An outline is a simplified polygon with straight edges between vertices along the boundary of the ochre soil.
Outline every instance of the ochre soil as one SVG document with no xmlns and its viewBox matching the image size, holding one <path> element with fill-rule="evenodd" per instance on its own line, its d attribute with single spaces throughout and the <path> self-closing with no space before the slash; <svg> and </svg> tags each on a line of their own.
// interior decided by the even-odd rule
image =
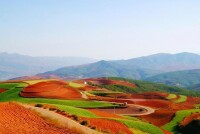
<svg viewBox="0 0 200 134">
<path fill-rule="evenodd" d="M 5 134 L 48 134 L 75 134 L 66 128 L 60 128 L 49 122 L 45 120 L 35 113 L 34 112 L 19 105 L 14 103 L 0 103 L 0 133 Z"/>
<path fill-rule="evenodd" d="M 65 99 L 81 99 L 81 93 L 75 89 L 71 87 L 68 86 L 66 82 L 58 81 L 49 81 L 45 82 L 40 82 L 29 86 L 24 88 L 22 92 L 20 92 L 20 95 L 23 97 L 39 97 L 48 98 Z"/>
</svg>

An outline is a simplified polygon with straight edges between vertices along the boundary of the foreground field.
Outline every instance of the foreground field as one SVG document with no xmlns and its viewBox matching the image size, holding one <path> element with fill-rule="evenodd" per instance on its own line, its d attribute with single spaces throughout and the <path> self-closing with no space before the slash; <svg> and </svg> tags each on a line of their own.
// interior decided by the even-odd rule
<svg viewBox="0 0 200 134">
<path fill-rule="evenodd" d="M 25 108 L 17 104 L 13 103 L 0 103 L 0 127 L 0 133 L 5 134 L 16 134 L 14 133 L 21 134 L 33 134 L 37 133 L 48 134 L 52 133 L 61 134 L 76 134 L 67 128 L 61 128 L 57 126 L 52 123 L 45 120 L 32 111 Z"/>
<path fill-rule="evenodd" d="M 38 118 L 44 118 L 48 116 L 51 120 L 56 120 L 57 124 L 69 124 L 63 128 L 58 127 L 58 133 L 84 133 L 84 131 L 72 131 L 69 122 L 76 124 L 77 128 L 87 127 L 88 131 L 96 130 L 93 132 L 119 134 L 124 133 L 131 134 L 131 133 L 138 134 L 161 134 L 178 133 L 183 132 L 184 129 L 180 127 L 184 118 L 188 119 L 184 122 L 193 122 L 191 114 L 200 113 L 198 105 L 200 104 L 200 98 L 178 94 L 165 92 L 158 92 L 162 86 L 152 85 L 148 91 L 149 83 L 143 85 L 140 83 L 123 79 L 115 78 L 92 78 L 90 79 L 85 79 L 66 82 L 67 81 L 55 80 L 55 79 L 15 81 L 4 82 L 0 83 L 0 101 L 4 103 L 1 104 L 4 110 L 4 104 L 21 109 L 14 103 L 8 104 L 13 101 L 22 103 L 26 108 L 30 108 L 39 112 Z M 8 123 L 7 129 L 13 133 L 15 127 Z M 9 108 L 6 118 L 18 118 L 11 115 L 12 113 Z M 31 116 L 25 116 L 20 114 L 24 116 L 23 120 L 32 120 Z M 25 133 L 26 126 L 20 125 L 20 127 Z M 35 127 L 33 124 L 33 130 L 31 131 L 38 133 Z M 55 131 L 53 126 L 52 129 L 47 132 Z M 22 117 L 18 114 L 20 122 Z M 38 120 L 38 126 L 42 121 Z M 196 116 L 195 120 L 200 120 Z M 44 133 L 46 133 L 46 128 L 44 128 Z M 3 122 L 7 119 L 2 118 Z M 173 91 L 178 89 L 169 89 Z M 21 112 L 26 114 L 23 110 Z M 14 128 L 13 130 L 10 130 L 12 127 Z M 1 128 L 3 132 L 6 131 Z M 20 124 L 18 121 L 15 123 Z M 64 120 L 60 120 L 62 117 Z M 1 114 L 6 114 L 5 112 Z"/>
</svg>

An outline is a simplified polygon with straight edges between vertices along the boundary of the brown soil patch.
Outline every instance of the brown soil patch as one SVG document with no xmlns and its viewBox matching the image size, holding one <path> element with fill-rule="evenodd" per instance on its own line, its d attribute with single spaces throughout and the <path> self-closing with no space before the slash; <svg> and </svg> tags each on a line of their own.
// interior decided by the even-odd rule
<svg viewBox="0 0 200 134">
<path fill-rule="evenodd" d="M 4 134 L 16 134 L 14 133 L 21 134 L 34 134 L 38 133 L 47 134 L 72 134 L 73 132 L 66 128 L 61 128 L 57 127 L 49 122 L 46 121 L 42 118 L 32 111 L 25 108 L 14 103 L 0 103 L 0 132 Z"/>
<path fill-rule="evenodd" d="M 65 99 L 80 99 L 82 94 L 75 89 L 68 86 L 66 82 L 58 81 L 48 81 L 46 82 L 40 82 L 29 86 L 23 89 L 23 90 L 20 94 L 21 96 L 26 97 L 39 97 L 48 98 Z"/>
</svg>

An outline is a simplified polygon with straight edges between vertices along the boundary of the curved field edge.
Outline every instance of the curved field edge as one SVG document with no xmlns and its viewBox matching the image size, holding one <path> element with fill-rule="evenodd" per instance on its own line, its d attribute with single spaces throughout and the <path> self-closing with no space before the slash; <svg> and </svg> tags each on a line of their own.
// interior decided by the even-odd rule
<svg viewBox="0 0 200 134">
<path fill-rule="evenodd" d="M 181 103 L 186 101 L 187 100 L 187 96 L 181 95 L 180 94 L 178 99 L 173 102 L 177 103 Z"/>
<path fill-rule="evenodd" d="M 159 128 L 151 124 L 139 121 L 126 120 L 122 119 L 113 119 L 120 122 L 127 126 L 127 127 L 137 129 L 143 132 L 146 132 L 150 134 L 164 134 L 162 130 Z"/>
<path fill-rule="evenodd" d="M 193 109 L 189 110 L 183 110 L 176 112 L 176 114 L 174 118 L 173 117 L 172 121 L 161 127 L 167 130 L 172 132 L 176 132 L 178 124 L 186 117 L 189 116 L 193 113 L 200 112 L 200 109 Z"/>
<path fill-rule="evenodd" d="M 117 105 L 111 104 L 111 103 L 95 101 L 87 100 L 61 100 L 55 99 L 37 98 L 24 98 L 19 95 L 19 94 L 23 89 L 23 88 L 27 86 L 27 84 L 25 83 L 20 83 L 15 86 L 16 87 L 11 88 L 8 90 L 2 93 L 0 93 L 0 102 L 12 101 L 16 101 L 26 103 L 42 103 L 55 104 L 71 106 L 77 107 L 88 108 L 95 108 L 108 107 L 119 106 Z"/>
<path fill-rule="evenodd" d="M 175 94 L 169 94 L 166 98 L 166 99 L 171 100 L 172 99 L 176 99 L 177 97 L 177 95 Z"/>
<path fill-rule="evenodd" d="M 15 87 L 19 85 L 21 83 L 0 83 L 0 88 L 7 90 L 8 90 Z"/>
</svg>

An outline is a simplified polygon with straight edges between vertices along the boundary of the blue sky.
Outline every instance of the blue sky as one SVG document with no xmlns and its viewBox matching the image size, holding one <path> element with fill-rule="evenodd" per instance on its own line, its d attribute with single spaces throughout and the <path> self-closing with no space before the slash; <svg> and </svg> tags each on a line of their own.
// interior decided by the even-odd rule
<svg viewBox="0 0 200 134">
<path fill-rule="evenodd" d="M 200 54 L 200 0 L 16 0 L 0 0 L 0 52 L 18 53 L 36 56 L 74 56 L 89 57 L 99 59 L 125 59 L 162 52 L 168 53 L 191 52 Z"/>
</svg>

